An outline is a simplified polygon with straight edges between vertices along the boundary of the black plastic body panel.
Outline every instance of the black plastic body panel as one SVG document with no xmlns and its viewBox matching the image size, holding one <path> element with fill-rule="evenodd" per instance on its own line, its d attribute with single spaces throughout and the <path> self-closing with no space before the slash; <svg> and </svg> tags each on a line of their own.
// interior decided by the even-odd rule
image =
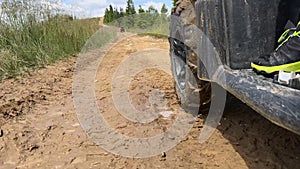
<svg viewBox="0 0 300 169">
<path fill-rule="evenodd" d="M 196 4 L 197 22 L 197 26 L 205 37 L 199 36 L 199 40 L 197 48 L 198 60 L 198 77 L 202 80 L 206 80 L 215 82 L 237 97 L 263 116 L 278 125 L 300 135 L 300 90 L 297 90 L 273 83 L 272 79 L 265 78 L 254 73 L 250 68 L 250 64 L 253 59 L 262 55 L 270 54 L 274 50 L 276 43 L 276 38 L 283 32 L 283 28 L 288 19 L 289 13 L 285 10 L 289 9 L 287 3 L 297 0 L 201 0 L 197 0 Z M 225 73 L 225 78 L 220 77 Z"/>
<path fill-rule="evenodd" d="M 258 76 L 251 70 L 237 70 L 225 69 L 226 82 L 222 81 L 217 82 L 222 86 L 228 91 L 248 105 L 263 116 L 268 119 L 272 122 L 280 126 L 300 135 L 300 90 L 293 89 L 280 85 L 273 83 L 272 79 L 268 79 L 262 76 Z M 223 74 L 221 73 L 215 72 L 218 74 Z"/>
<path fill-rule="evenodd" d="M 199 0 L 196 2 L 197 24 L 198 28 L 206 34 L 214 45 L 219 53 L 221 61 L 232 69 L 245 69 L 250 68 L 250 62 L 256 57 L 270 53 L 274 50 L 277 33 L 278 17 L 284 18 L 286 16 L 278 16 L 280 0 L 209 0 L 211 1 L 203 0 Z"/>
</svg>

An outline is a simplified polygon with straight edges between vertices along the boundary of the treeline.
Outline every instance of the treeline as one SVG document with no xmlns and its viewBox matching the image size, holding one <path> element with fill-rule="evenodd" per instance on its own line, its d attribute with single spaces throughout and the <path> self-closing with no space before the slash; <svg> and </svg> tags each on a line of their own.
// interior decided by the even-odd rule
<svg viewBox="0 0 300 169">
<path fill-rule="evenodd" d="M 175 7 L 178 0 L 173 0 L 173 7 Z"/>
<path fill-rule="evenodd" d="M 104 21 L 105 24 L 114 24 L 117 26 L 123 26 L 128 28 L 137 27 L 144 29 L 158 22 L 166 21 L 167 19 L 167 14 L 168 10 L 165 4 L 163 4 L 160 10 L 157 9 L 153 6 L 151 6 L 147 9 L 143 9 L 141 5 L 140 4 L 138 8 L 136 11 L 134 4 L 132 0 L 127 0 L 127 5 L 125 10 L 122 8 L 118 8 L 120 9 L 115 8 L 111 5 L 105 10 Z"/>
</svg>

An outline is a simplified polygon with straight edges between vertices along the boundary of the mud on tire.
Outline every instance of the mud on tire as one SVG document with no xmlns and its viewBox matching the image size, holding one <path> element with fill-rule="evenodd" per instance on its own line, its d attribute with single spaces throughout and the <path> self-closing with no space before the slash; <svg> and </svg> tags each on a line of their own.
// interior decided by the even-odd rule
<svg viewBox="0 0 300 169">
<path fill-rule="evenodd" d="M 205 112 L 209 110 L 210 102 L 211 90 L 210 83 L 202 81 L 197 78 L 197 55 L 192 51 L 196 51 L 197 45 L 197 31 L 194 31 L 196 23 L 195 2 L 194 0 L 178 0 L 176 7 L 172 10 L 170 29 L 170 50 L 171 68 L 174 79 L 175 87 L 178 97 L 181 103 L 181 107 L 190 112 L 201 107 L 200 110 Z"/>
</svg>

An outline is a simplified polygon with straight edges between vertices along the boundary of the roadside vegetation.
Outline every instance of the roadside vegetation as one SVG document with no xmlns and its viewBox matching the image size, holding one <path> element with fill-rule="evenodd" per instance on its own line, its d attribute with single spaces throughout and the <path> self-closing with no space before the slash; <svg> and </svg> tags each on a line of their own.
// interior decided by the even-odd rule
<svg viewBox="0 0 300 169">
<path fill-rule="evenodd" d="M 99 18 L 87 19 L 77 19 L 61 10 L 55 8 L 56 1 L 47 1 L 47 2 L 36 0 L 5 0 L 1 2 L 0 19 L 0 79 L 12 77 L 22 74 L 35 68 L 42 67 L 63 58 L 78 54 L 89 37 L 98 30 L 98 26 Z"/>
<path fill-rule="evenodd" d="M 149 33 L 140 33 L 137 35 L 142 36 L 150 36 L 161 39 L 168 39 L 169 37 L 170 36 L 161 34 Z"/>
<path fill-rule="evenodd" d="M 124 27 L 128 31 L 141 34 L 164 35 L 169 35 L 169 28 L 170 18 L 168 15 L 168 10 L 165 4 L 162 5 L 161 9 L 157 9 L 151 6 L 147 9 L 143 9 L 140 4 L 137 11 L 132 0 L 127 0 L 127 5 L 125 10 L 122 8 L 115 8 L 111 5 L 106 9 L 104 19 L 104 23 L 110 25 L 118 27 Z"/>
</svg>

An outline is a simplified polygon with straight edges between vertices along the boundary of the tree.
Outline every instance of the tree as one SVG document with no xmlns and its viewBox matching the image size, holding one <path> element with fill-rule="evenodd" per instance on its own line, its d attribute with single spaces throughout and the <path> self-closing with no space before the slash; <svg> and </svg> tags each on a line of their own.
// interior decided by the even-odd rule
<svg viewBox="0 0 300 169">
<path fill-rule="evenodd" d="M 168 20 L 167 19 L 167 14 L 168 10 L 166 5 L 164 3 L 159 11 L 154 6 L 150 6 L 146 11 L 140 4 L 138 7 L 138 13 L 136 13 L 133 2 L 133 0 L 127 0 L 127 5 L 125 10 L 122 8 L 115 8 L 111 5 L 105 10 L 104 23 L 110 23 L 114 25 L 123 26 L 129 28 L 137 28 L 144 29 L 151 28 L 151 29 L 157 26 L 157 25 L 161 25 L 165 24 Z M 161 14 L 159 12 L 160 10 Z"/>
<path fill-rule="evenodd" d="M 105 23 L 109 23 L 113 21 L 114 19 L 114 10 L 112 6 L 113 5 L 109 5 L 109 9 L 107 8 L 105 9 L 104 22 Z"/>
<path fill-rule="evenodd" d="M 114 9 L 114 10 L 116 18 L 114 20 L 117 25 L 118 26 L 122 26 L 123 21 L 125 14 L 124 9 L 123 8 L 119 8 L 119 12 L 117 8 Z"/>
<path fill-rule="evenodd" d="M 135 18 L 134 14 L 136 14 L 136 13 L 133 1 L 131 0 L 127 0 L 127 4 L 125 13 L 126 14 L 124 15 L 128 17 L 124 18 L 126 20 L 125 23 L 127 27 L 134 27 L 135 23 Z"/>
<path fill-rule="evenodd" d="M 110 3 L 109 7 L 109 11 L 111 15 L 112 14 L 114 10 L 113 9 L 112 5 Z"/>
<path fill-rule="evenodd" d="M 120 8 L 120 17 L 124 17 L 125 15 L 124 9 L 122 8 Z"/>
<path fill-rule="evenodd" d="M 136 14 L 136 13 L 133 1 L 132 0 L 128 0 L 127 2 L 126 11 L 126 16 L 127 16 L 131 15 Z"/>
<path fill-rule="evenodd" d="M 147 26 L 147 22 L 149 21 L 147 15 L 148 17 L 148 13 L 145 13 L 145 10 L 141 7 L 143 6 L 139 5 L 139 13 L 137 17 L 137 26 L 142 29 L 145 29 Z"/>
<path fill-rule="evenodd" d="M 109 5 L 109 8 L 106 8 L 104 18 L 104 23 L 110 23 L 122 17 L 124 17 L 125 14 L 123 9 L 121 7 L 120 9 L 120 13 L 117 8 L 113 8 L 112 5 Z M 118 21 L 117 21 L 118 23 L 120 22 Z"/>
<path fill-rule="evenodd" d="M 117 8 L 114 8 L 113 13 L 113 20 L 115 20 L 119 18 L 120 16 L 120 14 Z"/>
<path fill-rule="evenodd" d="M 151 27 L 152 26 L 155 24 L 160 16 L 158 10 L 154 8 L 155 7 L 151 5 L 151 7 L 150 5 L 146 12 L 147 16 L 147 26 Z"/>
<path fill-rule="evenodd" d="M 139 13 L 139 14 L 144 13 L 145 13 L 145 10 L 141 7 L 143 6 L 139 5 L 139 11 L 138 9 Z"/>
<path fill-rule="evenodd" d="M 109 23 L 110 18 L 109 17 L 109 11 L 106 7 L 105 12 L 104 18 L 103 22 L 105 23 Z"/>
<path fill-rule="evenodd" d="M 148 25 L 147 24 L 149 21 L 149 19 L 147 15 L 149 14 L 146 13 L 140 13 L 137 18 L 137 26 L 141 29 L 143 29 L 147 28 Z"/>
<path fill-rule="evenodd" d="M 153 7 L 155 6 L 150 5 L 152 6 L 149 6 L 148 10 L 145 12 L 152 14 L 157 14 L 158 12 L 158 10 Z"/>
<path fill-rule="evenodd" d="M 161 10 L 161 14 L 165 14 L 169 11 L 168 10 L 165 4 L 163 4 Z"/>
<path fill-rule="evenodd" d="M 173 0 L 173 7 L 175 7 L 178 0 Z"/>
</svg>

